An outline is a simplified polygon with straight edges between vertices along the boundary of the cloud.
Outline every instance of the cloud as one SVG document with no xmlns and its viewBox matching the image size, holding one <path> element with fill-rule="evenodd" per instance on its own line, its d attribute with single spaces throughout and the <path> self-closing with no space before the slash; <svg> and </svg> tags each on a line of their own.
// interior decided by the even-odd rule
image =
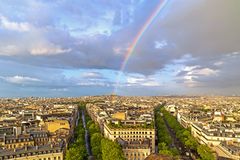
<svg viewBox="0 0 240 160">
<path fill-rule="evenodd" d="M 94 72 L 84 72 L 81 76 L 82 78 L 91 79 L 105 79 L 103 75 L 101 73 L 93 71 Z"/>
<path fill-rule="evenodd" d="M 21 32 L 25 32 L 30 30 L 31 29 L 31 25 L 29 23 L 25 22 L 18 22 L 10 21 L 5 17 L 1 15 L 0 16 L 0 28 L 7 29 L 7 30 L 11 30 Z"/>
<path fill-rule="evenodd" d="M 76 84 L 79 86 L 97 86 L 104 87 L 108 87 L 112 86 L 112 84 L 104 82 L 94 81 L 96 82 L 91 81 L 93 82 L 89 81 L 91 82 L 80 82 Z"/>
<path fill-rule="evenodd" d="M 157 49 L 161 49 L 167 46 L 168 44 L 166 40 L 161 40 L 163 41 L 156 41 L 154 42 L 156 50 Z"/>
<path fill-rule="evenodd" d="M 112 87 L 115 76 L 109 81 L 101 72 L 111 72 L 120 70 L 128 49 L 154 9 L 159 2 L 158 0 L 148 1 L 131 1 L 127 0 L 117 1 L 108 1 L 96 0 L 94 4 L 88 1 L 74 1 L 70 4 L 67 0 L 55 1 L 0 1 L 1 14 L 0 21 L 0 60 L 24 65 L 24 67 L 15 67 L 9 64 L 5 66 L 0 64 L 3 78 L 11 75 L 29 75 L 29 77 L 38 77 L 43 81 L 36 83 L 31 83 L 31 87 L 54 88 L 61 88 L 76 87 L 78 83 L 83 86 L 92 85 L 104 86 L 108 84 Z M 190 92 L 185 83 L 193 83 L 208 90 L 213 89 L 218 90 L 222 85 L 226 88 L 230 87 L 229 92 L 240 88 L 231 88 L 232 84 L 239 86 L 239 75 L 234 68 L 239 68 L 240 32 L 239 8 L 240 2 L 236 0 L 229 1 L 221 0 L 206 1 L 208 0 L 195 1 L 187 0 L 187 4 L 173 0 L 165 8 L 143 34 L 130 57 L 124 70 L 126 76 L 121 81 L 122 86 L 161 86 L 163 78 L 165 83 L 178 87 L 184 86 L 182 91 Z M 91 73 L 79 74 L 73 78 L 63 77 L 62 70 L 80 70 L 98 70 L 99 73 Z M 4 70 L 11 71 L 10 75 Z M 161 77 L 156 76 L 161 73 Z M 136 74 L 141 76 L 132 76 Z"/>
<path fill-rule="evenodd" d="M 52 89 L 51 90 L 51 91 L 58 92 L 66 92 L 70 90 L 67 88 L 54 88 Z"/>
<path fill-rule="evenodd" d="M 182 83 L 187 86 L 190 87 L 198 87 L 203 85 L 199 79 L 201 79 L 203 77 L 207 77 L 218 76 L 219 71 L 218 70 L 214 70 L 209 68 L 204 68 L 200 66 L 187 66 L 185 67 L 184 67 L 182 71 L 181 71 L 177 74 L 178 78 L 178 82 Z"/>
<path fill-rule="evenodd" d="M 58 45 L 55 45 L 51 43 L 45 43 L 47 44 L 42 44 L 35 46 L 32 48 L 31 47 L 30 53 L 33 55 L 54 55 L 58 54 L 67 53 L 71 51 L 71 49 L 70 48 L 66 49 L 64 49 Z"/>
<path fill-rule="evenodd" d="M 13 34 L 9 32 L 4 32 L 0 39 L 3 46 L 7 46 L 6 43 L 16 47 L 13 51 L 9 50 L 0 53 L 2 55 L 17 55 L 8 59 L 37 66 L 46 66 L 54 68 L 64 67 L 71 68 L 111 69 L 115 70 L 119 69 L 126 53 L 126 49 L 129 47 L 142 26 L 151 14 L 158 1 L 153 1 L 149 3 L 145 1 L 138 2 L 134 1 L 106 2 L 96 1 L 94 5 L 89 2 L 82 2 L 75 1 L 71 4 L 65 1 L 51 2 L 42 1 L 34 2 L 26 1 L 19 3 L 13 13 L 8 15 L 6 10 L 13 10 L 11 2 L 3 2 L 1 9 L 3 13 L 4 17 L 13 17 L 14 21 L 18 22 L 22 22 L 35 25 L 29 34 Z M 239 45 L 237 44 L 239 37 L 237 28 L 240 24 L 234 12 L 239 9 L 230 6 L 235 6 L 240 2 L 234 1 L 229 2 L 221 1 L 217 3 L 203 0 L 196 2 L 190 1 L 186 4 L 176 1 L 169 3 L 144 34 L 139 42 L 130 58 L 125 70 L 127 72 L 138 73 L 148 75 L 156 73 L 175 61 L 179 60 L 185 55 L 189 55 L 193 58 L 199 60 L 194 62 L 206 67 L 213 64 L 212 61 L 218 61 L 221 55 L 239 50 Z M 212 27 L 216 24 L 222 24 L 221 27 Z M 190 66 L 192 62 L 183 62 Z M 55 55 L 51 59 L 47 55 Z M 85 6 L 80 9 L 75 6 Z M 20 58 L 23 54 L 26 58 Z M 229 33 L 225 38 L 225 33 Z M 206 24 L 203 26 L 198 24 Z M 21 45 L 17 42 L 21 41 Z M 31 55 L 38 55 L 37 57 Z"/>
<path fill-rule="evenodd" d="M 216 66 L 220 66 L 224 64 L 224 62 L 222 61 L 218 61 L 213 64 Z"/>
<path fill-rule="evenodd" d="M 19 53 L 20 50 L 17 46 L 9 44 L 9 45 L 4 46 L 6 45 L 1 45 L 0 47 L 0 51 L 1 55 L 11 56 L 12 55 L 17 55 L 15 54 Z"/>
<path fill-rule="evenodd" d="M 161 85 L 154 77 L 141 75 L 128 75 L 126 79 L 126 84 L 122 84 L 124 87 L 124 85 L 129 86 L 136 86 L 140 87 L 141 86 L 154 87 L 161 86 Z"/>
<path fill-rule="evenodd" d="M 16 76 L 7 77 L 3 77 L 1 76 L 0 78 L 6 81 L 7 82 L 15 84 L 24 84 L 29 83 L 40 82 L 41 80 L 37 78 L 25 76 L 20 76 L 16 75 Z"/>
</svg>

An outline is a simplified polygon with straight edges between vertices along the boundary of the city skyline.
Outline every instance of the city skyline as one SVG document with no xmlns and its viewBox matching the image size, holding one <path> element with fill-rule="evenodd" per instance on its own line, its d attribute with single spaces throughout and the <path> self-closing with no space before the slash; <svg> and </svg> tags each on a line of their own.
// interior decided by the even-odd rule
<svg viewBox="0 0 240 160">
<path fill-rule="evenodd" d="M 87 1 L 64 0 L 54 1 L 32 1 L 26 0 L 20 1 L 14 0 L 12 1 L 0 1 L 0 97 L 25 97 L 29 96 L 56 97 L 115 94 L 122 95 L 150 96 L 161 95 L 240 95 L 240 74 L 237 70 L 240 66 L 240 47 L 238 43 L 240 39 L 240 29 L 239 9 L 240 1 L 236 0 L 227 1 L 223 0 L 215 0 L 211 1 L 205 0 L 192 1 L 162 0 L 117 1 L 97 0 L 93 2 Z"/>
</svg>

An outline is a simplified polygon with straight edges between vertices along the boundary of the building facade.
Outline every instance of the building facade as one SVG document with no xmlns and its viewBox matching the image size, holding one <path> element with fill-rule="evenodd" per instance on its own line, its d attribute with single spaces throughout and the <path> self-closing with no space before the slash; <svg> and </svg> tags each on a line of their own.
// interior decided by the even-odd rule
<svg viewBox="0 0 240 160">
<path fill-rule="evenodd" d="M 114 141 L 118 141 L 121 145 L 122 146 L 125 157 L 129 160 L 133 160 L 137 159 L 139 160 L 143 160 L 150 154 L 155 152 L 155 129 L 153 128 L 148 128 L 134 127 L 132 128 L 128 127 L 124 128 L 120 128 L 110 127 L 106 122 L 104 125 L 104 136 L 109 139 Z"/>
</svg>

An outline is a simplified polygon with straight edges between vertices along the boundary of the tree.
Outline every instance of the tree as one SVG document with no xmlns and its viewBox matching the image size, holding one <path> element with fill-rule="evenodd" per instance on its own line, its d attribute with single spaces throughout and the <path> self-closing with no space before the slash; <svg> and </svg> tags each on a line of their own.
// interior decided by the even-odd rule
<svg viewBox="0 0 240 160">
<path fill-rule="evenodd" d="M 173 156 L 177 156 L 180 155 L 180 154 L 177 148 L 175 147 L 173 148 L 171 148 L 171 153 L 172 151 Z"/>
<path fill-rule="evenodd" d="M 166 143 L 162 142 L 158 144 L 158 149 L 160 150 L 164 150 L 168 149 L 168 145 L 167 147 Z"/>
<path fill-rule="evenodd" d="M 214 155 L 211 151 L 211 150 L 208 146 L 204 145 L 199 145 L 197 149 L 197 151 L 200 156 L 203 160 L 215 160 L 215 156 Z"/>
<path fill-rule="evenodd" d="M 87 156 L 87 151 L 86 151 L 84 135 L 85 135 L 85 131 L 83 127 L 83 123 L 81 118 L 79 118 L 79 122 L 74 131 L 74 135 L 75 139 L 74 143 L 71 143 L 69 146 L 68 150 L 66 152 L 66 160 L 85 160 Z M 80 114 L 84 107 L 84 106 L 80 106 L 79 108 L 79 112 Z"/>
<path fill-rule="evenodd" d="M 187 147 L 193 150 L 196 150 L 198 146 L 198 142 L 191 136 L 189 136 L 187 140 L 185 142 L 186 147 Z"/>
<path fill-rule="evenodd" d="M 95 133 L 91 136 L 91 140 L 90 140 L 92 148 L 92 152 L 96 160 L 101 160 L 102 158 L 102 152 L 101 145 L 101 141 L 103 137 L 100 133 Z"/>
<path fill-rule="evenodd" d="M 90 136 L 91 135 L 95 133 L 99 132 L 99 130 L 98 126 L 93 123 L 89 126 L 88 130 L 89 129 Z"/>
<path fill-rule="evenodd" d="M 117 142 L 114 142 L 105 138 L 104 137 L 101 141 L 102 153 L 102 159 L 105 160 L 125 160 L 122 150 L 120 146 Z"/>
<path fill-rule="evenodd" d="M 69 148 L 66 153 L 66 160 L 85 160 L 86 156 L 87 156 L 87 152 L 86 151 L 85 146 L 76 146 Z"/>
<path fill-rule="evenodd" d="M 164 150 L 159 150 L 159 154 L 163 155 L 172 156 L 173 156 L 172 152 L 170 150 L 166 149 Z"/>
</svg>

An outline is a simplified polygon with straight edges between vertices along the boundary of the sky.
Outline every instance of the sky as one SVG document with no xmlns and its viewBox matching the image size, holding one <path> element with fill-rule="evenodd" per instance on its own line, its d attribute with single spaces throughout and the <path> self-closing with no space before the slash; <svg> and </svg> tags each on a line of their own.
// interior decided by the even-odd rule
<svg viewBox="0 0 240 160">
<path fill-rule="evenodd" d="M 0 0 L 0 97 L 25 97 L 30 96 L 53 97 L 72 97 L 90 95 L 105 95 L 109 94 L 145 96 L 172 95 L 240 95 L 240 0 L 234 0 L 129 0 L 51 0 Z M 157 8 L 162 2 L 164 5 L 142 34 L 126 62 L 126 57 L 137 36 Z"/>
</svg>

